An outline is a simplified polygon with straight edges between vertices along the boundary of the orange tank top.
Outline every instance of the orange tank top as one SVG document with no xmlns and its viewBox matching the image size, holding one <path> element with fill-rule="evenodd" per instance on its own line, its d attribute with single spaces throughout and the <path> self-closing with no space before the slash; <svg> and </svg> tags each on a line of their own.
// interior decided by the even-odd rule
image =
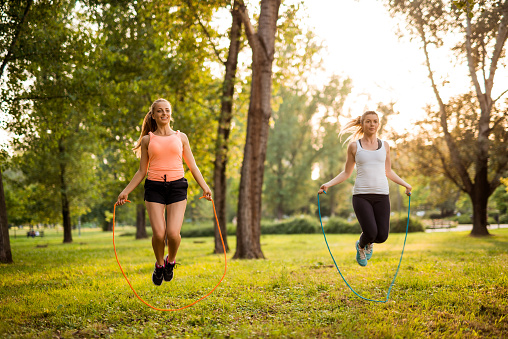
<svg viewBox="0 0 508 339">
<path fill-rule="evenodd" d="M 173 181 L 184 177 L 184 171 L 182 159 L 183 153 L 183 145 L 178 130 L 175 133 L 169 136 L 158 136 L 149 131 L 150 139 L 148 147 L 148 153 L 149 161 L 148 174 L 147 179 L 155 181 Z"/>
</svg>

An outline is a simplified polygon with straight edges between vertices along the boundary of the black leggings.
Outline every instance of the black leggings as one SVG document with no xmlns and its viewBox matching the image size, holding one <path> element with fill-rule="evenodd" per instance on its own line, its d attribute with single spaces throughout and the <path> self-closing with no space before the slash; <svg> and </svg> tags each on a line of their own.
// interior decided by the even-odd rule
<svg viewBox="0 0 508 339">
<path fill-rule="evenodd" d="M 375 194 L 358 194 L 353 196 L 352 202 L 354 210 L 363 232 L 360 238 L 359 247 L 364 248 L 367 244 L 374 243 L 382 243 L 387 240 L 389 232 L 390 204 L 389 195 Z"/>
</svg>

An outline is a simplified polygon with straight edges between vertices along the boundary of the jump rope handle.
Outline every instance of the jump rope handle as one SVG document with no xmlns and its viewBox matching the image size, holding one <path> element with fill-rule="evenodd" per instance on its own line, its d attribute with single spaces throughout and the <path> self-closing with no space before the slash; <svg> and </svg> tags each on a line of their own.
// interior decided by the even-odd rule
<svg viewBox="0 0 508 339">
<path fill-rule="evenodd" d="M 131 201 L 130 200 L 126 200 L 126 202 L 131 203 Z M 115 202 L 115 206 L 118 206 L 117 202 L 116 204 Z"/>
</svg>

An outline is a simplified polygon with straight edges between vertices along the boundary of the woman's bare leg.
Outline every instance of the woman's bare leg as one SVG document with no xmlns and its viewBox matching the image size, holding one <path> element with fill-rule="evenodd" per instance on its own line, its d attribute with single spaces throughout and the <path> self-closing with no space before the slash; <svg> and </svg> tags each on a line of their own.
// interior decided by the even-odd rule
<svg viewBox="0 0 508 339">
<path fill-rule="evenodd" d="M 168 241 L 168 262 L 172 262 L 175 261 L 177 252 L 180 245 L 181 239 L 180 233 L 183 222 L 186 206 L 187 200 L 183 200 L 169 205 L 167 205 L 167 210 L 166 233 Z"/>
<path fill-rule="evenodd" d="M 164 265 L 164 249 L 165 245 L 164 241 L 166 232 L 165 228 L 166 226 L 164 213 L 166 206 L 163 204 L 152 202 L 145 201 L 146 206 L 153 233 L 152 238 L 152 245 L 154 253 L 156 258 L 157 264 Z"/>
</svg>

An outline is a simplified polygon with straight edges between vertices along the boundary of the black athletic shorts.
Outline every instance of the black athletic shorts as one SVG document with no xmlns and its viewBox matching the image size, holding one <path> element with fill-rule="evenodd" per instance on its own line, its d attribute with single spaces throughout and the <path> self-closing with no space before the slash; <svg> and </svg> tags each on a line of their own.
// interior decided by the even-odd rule
<svg viewBox="0 0 508 339">
<path fill-rule="evenodd" d="M 150 202 L 154 202 L 162 204 L 167 205 L 181 201 L 186 200 L 187 198 L 188 181 L 184 178 L 182 178 L 177 180 L 168 182 L 155 181 L 146 179 L 144 185 L 145 190 L 144 195 L 144 200 Z"/>
</svg>

